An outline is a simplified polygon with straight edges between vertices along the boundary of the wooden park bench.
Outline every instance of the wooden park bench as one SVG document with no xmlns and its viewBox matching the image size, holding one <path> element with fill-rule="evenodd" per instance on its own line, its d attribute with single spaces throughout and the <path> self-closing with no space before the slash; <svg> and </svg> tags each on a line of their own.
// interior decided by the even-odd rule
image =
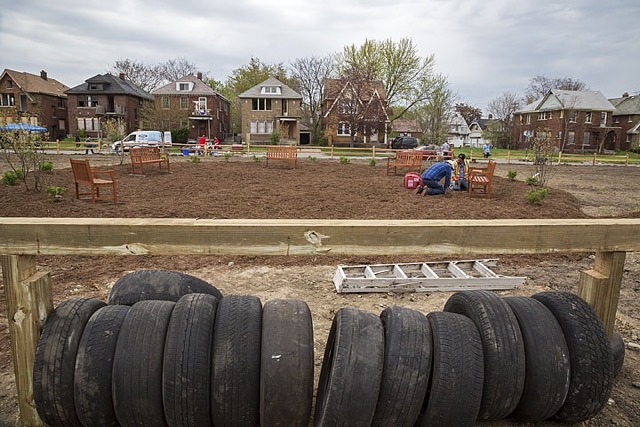
<svg viewBox="0 0 640 427">
<path fill-rule="evenodd" d="M 418 150 L 406 150 L 404 151 L 397 151 L 394 157 L 387 158 L 387 175 L 390 175 L 391 168 L 392 169 L 395 176 L 398 168 L 408 168 L 409 170 L 416 169 L 418 173 L 422 170 L 423 153 Z"/>
<path fill-rule="evenodd" d="M 470 197 L 479 196 L 477 197 L 491 198 L 491 192 L 492 182 L 496 161 L 490 160 L 486 167 L 479 167 L 475 166 L 469 167 L 468 178 L 468 191 Z"/>
<path fill-rule="evenodd" d="M 117 204 L 117 187 L 114 170 L 99 170 L 91 168 L 88 160 L 82 160 L 70 159 L 70 161 L 74 177 L 75 191 L 76 199 L 80 199 L 80 196 L 90 195 L 92 203 L 96 204 L 96 201 L 101 200 L 107 201 L 112 200 L 114 204 Z M 100 187 L 104 186 L 112 186 L 112 193 L 110 197 L 100 197 Z M 89 187 L 89 192 L 80 192 L 80 185 Z"/>
<path fill-rule="evenodd" d="M 131 160 L 132 174 L 136 174 L 139 168 L 139 174 L 144 174 L 143 169 L 143 165 L 148 164 L 153 164 L 157 163 L 161 171 L 164 163 L 166 164 L 167 172 L 170 172 L 169 157 L 167 153 L 161 153 L 160 148 L 156 147 L 132 147 L 129 151 Z"/>
<path fill-rule="evenodd" d="M 275 145 L 273 146 L 267 146 L 266 151 L 266 166 L 268 166 L 269 160 L 275 161 L 274 160 L 290 162 L 292 163 L 294 168 L 296 167 L 297 163 L 297 147 L 292 145 Z"/>
</svg>

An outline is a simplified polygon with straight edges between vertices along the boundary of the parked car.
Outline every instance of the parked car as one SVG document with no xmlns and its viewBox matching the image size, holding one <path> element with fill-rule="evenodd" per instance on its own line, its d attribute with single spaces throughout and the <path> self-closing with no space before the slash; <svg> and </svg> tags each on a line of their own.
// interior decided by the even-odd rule
<svg viewBox="0 0 640 427">
<path fill-rule="evenodd" d="M 405 136 L 399 136 L 394 139 L 391 144 L 391 149 L 413 149 L 418 146 L 418 142 L 417 138 L 413 137 Z"/>
<path fill-rule="evenodd" d="M 172 145 L 171 136 L 171 132 L 165 132 L 163 141 L 163 133 L 159 131 L 135 131 L 126 136 L 122 141 L 117 141 L 112 144 L 112 149 L 119 152 L 120 146 L 124 146 L 124 151 L 128 151 L 132 147 L 147 147 L 170 146 Z"/>
</svg>

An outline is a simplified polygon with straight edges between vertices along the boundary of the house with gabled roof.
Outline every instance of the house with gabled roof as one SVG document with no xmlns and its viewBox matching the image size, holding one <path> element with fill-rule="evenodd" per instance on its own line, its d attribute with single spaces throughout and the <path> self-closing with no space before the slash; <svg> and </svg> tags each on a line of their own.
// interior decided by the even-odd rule
<svg viewBox="0 0 640 427">
<path fill-rule="evenodd" d="M 387 125 L 389 124 L 388 105 L 385 88 L 381 81 L 369 81 L 344 78 L 339 79 L 325 79 L 323 97 L 324 101 L 323 112 L 325 128 L 323 132 L 332 145 L 342 145 L 360 143 L 364 144 L 371 143 L 387 143 Z"/>
<path fill-rule="evenodd" d="M 614 106 L 616 110 L 612 113 L 614 126 L 620 126 L 618 137 L 619 145 L 614 149 L 625 150 L 638 149 L 640 146 L 640 94 L 630 95 L 625 92 L 621 98 L 608 99 Z"/>
<path fill-rule="evenodd" d="M 479 118 L 475 120 L 469 124 L 469 143 L 470 147 L 482 147 L 485 143 L 483 136 L 483 132 L 487 127 L 490 120 L 492 120 L 492 116 L 490 114 L 489 118 Z"/>
<path fill-rule="evenodd" d="M 277 135 L 281 144 L 300 145 L 300 122 L 302 114 L 301 108 L 302 96 L 294 90 L 276 78 L 271 77 L 261 83 L 238 95 L 240 102 L 241 132 L 245 140 L 257 144 L 268 144 L 272 139 L 272 135 Z"/>
<path fill-rule="evenodd" d="M 230 134 L 230 101 L 208 85 L 202 79 L 202 73 L 198 71 L 197 76 L 188 75 L 167 84 L 151 92 L 155 98 L 154 121 L 157 129 L 175 129 L 185 127 L 189 129 L 188 138 L 195 140 L 202 134 L 209 139 L 216 137 L 222 141 Z"/>
<path fill-rule="evenodd" d="M 423 132 L 419 122 L 417 119 L 395 119 L 390 125 L 391 136 L 410 136 L 415 137 L 419 139 L 423 139 Z"/>
<path fill-rule="evenodd" d="M 80 129 L 84 130 L 87 136 L 97 138 L 102 137 L 101 123 L 105 120 L 112 119 L 118 120 L 121 125 L 124 135 L 143 127 L 140 113 L 145 103 L 150 103 L 155 100 L 152 95 L 126 80 L 124 73 L 120 73 L 118 77 L 108 74 L 98 74 L 88 79 L 83 83 L 66 91 L 68 97 L 69 119 L 69 133 L 75 135 Z"/>
<path fill-rule="evenodd" d="M 605 149 L 615 149 L 618 144 L 617 136 L 619 128 L 613 125 L 612 116 L 615 108 L 600 91 L 574 91 L 551 89 L 544 97 L 529 104 L 514 113 L 512 137 L 518 148 L 529 148 L 532 138 L 540 132 L 544 133 L 557 141 L 558 150 L 565 152 L 593 152 Z"/>
<path fill-rule="evenodd" d="M 48 130 L 50 139 L 62 139 L 66 137 L 68 132 L 68 120 L 67 97 L 65 91 L 69 88 L 62 83 L 49 77 L 46 71 L 42 70 L 39 75 L 9 69 L 5 69 L 0 76 L 0 124 L 13 123 L 26 123 L 43 126 Z"/>
</svg>

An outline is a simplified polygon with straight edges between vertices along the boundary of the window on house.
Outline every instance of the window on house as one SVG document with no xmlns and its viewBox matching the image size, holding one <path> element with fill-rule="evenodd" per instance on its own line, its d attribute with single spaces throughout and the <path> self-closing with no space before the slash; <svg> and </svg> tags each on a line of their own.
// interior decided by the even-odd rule
<svg viewBox="0 0 640 427">
<path fill-rule="evenodd" d="M 82 129 L 88 131 L 99 131 L 100 129 L 100 123 L 99 118 L 79 118 L 77 119 L 78 129 Z"/>
<path fill-rule="evenodd" d="M 572 145 L 575 144 L 575 131 L 569 131 L 567 135 L 567 143 L 568 145 Z"/>
<path fill-rule="evenodd" d="M 547 120 L 551 118 L 551 113 L 547 111 L 542 111 L 538 113 L 538 120 Z"/>
<path fill-rule="evenodd" d="M 620 121 L 619 122 L 619 117 L 615 117 L 614 119 L 614 123 L 618 124 Z"/>
<path fill-rule="evenodd" d="M 281 93 L 281 88 L 278 86 L 263 86 L 261 89 L 261 94 L 271 94 L 280 95 Z"/>
<path fill-rule="evenodd" d="M 531 116 L 532 115 L 528 114 L 526 116 L 526 124 L 531 124 Z"/>
<path fill-rule="evenodd" d="M 207 108 L 207 101 L 206 97 L 200 97 L 198 98 L 197 109 L 200 110 L 202 112 L 206 112 Z"/>
<path fill-rule="evenodd" d="M 66 130 L 66 121 L 64 119 L 60 119 L 58 122 L 58 126 L 60 130 Z"/>
<path fill-rule="evenodd" d="M 103 84 L 101 83 L 89 83 L 88 88 L 90 90 L 103 90 Z"/>
<path fill-rule="evenodd" d="M 191 84 L 188 82 L 177 82 L 176 85 L 176 89 L 179 91 L 189 91 L 191 88 Z"/>
<path fill-rule="evenodd" d="M 259 98 L 253 98 L 252 101 L 252 110 L 257 111 L 271 111 L 272 109 L 272 104 L 271 99 Z"/>
<path fill-rule="evenodd" d="M 9 80 L 6 81 L 6 87 L 9 89 L 13 88 L 13 81 L 9 79 Z"/>
<path fill-rule="evenodd" d="M 559 116 L 560 119 L 564 118 L 564 110 L 561 110 Z"/>
<path fill-rule="evenodd" d="M 285 99 L 283 99 L 282 102 L 282 113 L 283 115 L 287 115 L 288 113 L 288 101 Z"/>
<path fill-rule="evenodd" d="M 186 96 L 181 96 L 180 99 L 180 109 L 186 110 L 187 108 L 188 110 L 188 97 Z"/>
<path fill-rule="evenodd" d="M 58 108 L 62 109 L 66 109 L 67 107 L 67 99 L 65 98 L 58 98 L 57 100 L 57 104 Z"/>
<path fill-rule="evenodd" d="M 571 111 L 569 115 L 569 122 L 571 123 L 575 123 L 577 119 L 577 112 L 575 111 Z"/>
<path fill-rule="evenodd" d="M 169 109 L 170 107 L 170 101 L 169 96 L 166 96 L 166 95 L 162 97 L 162 108 L 165 109 Z"/>
<path fill-rule="evenodd" d="M 0 99 L 0 106 L 9 107 L 15 107 L 15 98 L 14 94 L 10 93 L 11 94 L 2 94 L 1 98 Z"/>
<path fill-rule="evenodd" d="M 585 113 L 585 123 L 592 123 L 592 111 L 591 113 L 590 111 Z"/>
<path fill-rule="evenodd" d="M 250 121 L 250 133 L 255 134 L 271 134 L 273 131 L 273 121 Z"/>
<path fill-rule="evenodd" d="M 590 145 L 590 133 L 588 132 L 584 132 L 583 141 L 583 146 L 587 146 Z"/>
<path fill-rule="evenodd" d="M 632 123 L 632 116 L 629 116 L 628 119 L 628 123 Z"/>
<path fill-rule="evenodd" d="M 98 101 L 97 97 L 93 96 L 85 95 L 81 95 L 79 96 L 78 97 L 78 107 L 95 107 L 98 105 Z"/>
<path fill-rule="evenodd" d="M 607 112 L 601 112 L 600 119 L 600 126 L 602 127 L 606 126 L 607 118 Z"/>
<path fill-rule="evenodd" d="M 337 135 L 346 136 L 344 135 L 349 135 L 351 134 L 350 129 L 350 124 L 347 122 L 339 122 L 338 124 L 337 131 Z"/>
<path fill-rule="evenodd" d="M 354 113 L 355 108 L 353 104 L 350 100 L 346 99 L 344 99 L 339 101 L 338 106 L 338 112 L 341 114 L 349 114 Z"/>
<path fill-rule="evenodd" d="M 522 125 L 524 122 L 524 117 L 523 115 L 519 115 L 519 123 Z"/>
</svg>

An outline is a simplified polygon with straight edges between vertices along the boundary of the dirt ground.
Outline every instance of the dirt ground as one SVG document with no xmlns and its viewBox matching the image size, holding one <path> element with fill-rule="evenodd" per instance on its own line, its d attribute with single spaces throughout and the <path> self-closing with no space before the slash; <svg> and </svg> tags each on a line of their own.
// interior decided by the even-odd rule
<svg viewBox="0 0 640 427">
<path fill-rule="evenodd" d="M 403 176 L 387 176 L 383 160 L 373 167 L 366 160 L 352 160 L 349 165 L 314 154 L 318 161 L 300 158 L 296 169 L 277 163 L 268 166 L 252 157 L 208 158 L 197 164 L 180 157 L 171 157 L 171 174 L 162 173 L 150 166 L 145 176 L 131 176 L 129 164 L 118 165 L 117 156 L 89 156 L 94 166 L 110 166 L 117 175 L 119 204 L 100 203 L 96 205 L 74 198 L 72 174 L 68 166 L 68 156 L 49 156 L 55 165 L 53 173 L 46 176 L 46 185 L 67 187 L 68 191 L 61 202 L 50 202 L 45 193 L 26 192 L 23 186 L 0 186 L 0 216 L 60 217 L 259 218 L 394 219 L 444 219 L 640 217 L 640 200 L 635 193 L 640 186 L 640 168 L 620 166 L 563 165 L 554 167 L 548 199 L 540 206 L 529 205 L 524 198 L 528 187 L 523 181 L 532 174 L 530 165 L 498 164 L 492 199 L 469 199 L 466 193 L 455 192 L 447 196 L 421 197 L 402 187 Z M 139 256 L 116 257 L 42 256 L 37 259 L 38 268 L 51 271 L 55 305 L 70 297 L 91 296 L 105 300 L 113 283 L 126 272 L 147 268 L 161 268 L 182 271 L 204 279 L 215 285 L 225 294 L 249 294 L 259 296 L 263 303 L 274 298 L 298 298 L 308 303 L 313 314 L 317 378 L 320 370 L 325 343 L 333 316 L 340 307 L 353 306 L 378 314 L 387 306 L 399 305 L 416 309 L 423 313 L 441 310 L 450 293 L 391 294 L 336 294 L 332 279 L 338 265 L 431 261 L 450 257 L 316 257 L 212 257 L 190 256 L 159 257 Z M 495 271 L 501 274 L 528 277 L 524 286 L 500 295 L 529 295 L 548 289 L 576 291 L 580 271 L 593 267 L 593 254 L 555 254 L 551 255 L 501 256 Z M 597 416 L 581 426 L 637 426 L 640 422 L 640 352 L 627 349 L 624 367 L 616 381 L 609 405 Z M 640 343 L 640 253 L 629 253 L 626 261 L 616 326 L 626 342 Z M 17 422 L 15 384 L 3 287 L 0 296 L 0 424 Z M 482 423 L 488 426 L 514 426 L 523 424 L 507 421 Z M 506 179 L 509 169 L 518 173 L 515 183 Z M 7 169 L 6 162 L 0 159 L 0 175 Z M 551 426 L 555 423 L 545 422 L 536 425 Z"/>
</svg>

